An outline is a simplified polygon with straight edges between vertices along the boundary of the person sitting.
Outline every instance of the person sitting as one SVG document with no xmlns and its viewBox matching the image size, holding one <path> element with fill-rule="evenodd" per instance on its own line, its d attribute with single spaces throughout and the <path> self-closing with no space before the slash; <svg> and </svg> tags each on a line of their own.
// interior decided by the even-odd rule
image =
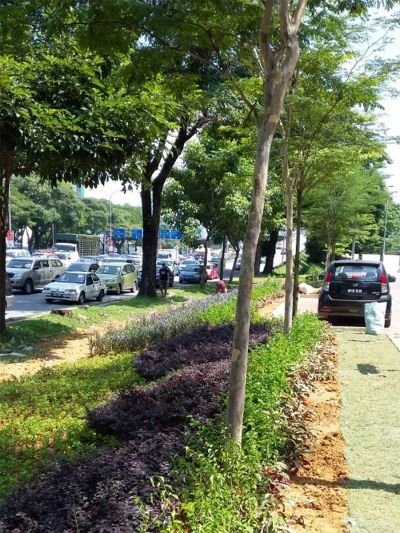
<svg viewBox="0 0 400 533">
<path fill-rule="evenodd" d="M 227 287 L 225 283 L 222 279 L 221 279 L 217 281 L 216 286 L 216 293 L 227 293 Z"/>
</svg>

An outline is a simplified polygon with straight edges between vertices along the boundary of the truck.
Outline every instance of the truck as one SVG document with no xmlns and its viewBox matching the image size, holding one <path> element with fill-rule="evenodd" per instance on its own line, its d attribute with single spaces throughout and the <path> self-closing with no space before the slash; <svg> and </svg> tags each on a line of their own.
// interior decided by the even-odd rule
<svg viewBox="0 0 400 533">
<path fill-rule="evenodd" d="M 55 242 L 53 247 L 54 251 L 68 253 L 76 257 L 91 255 L 99 255 L 99 245 L 100 243 L 98 235 L 77 234 L 59 233 L 55 233 Z"/>
</svg>

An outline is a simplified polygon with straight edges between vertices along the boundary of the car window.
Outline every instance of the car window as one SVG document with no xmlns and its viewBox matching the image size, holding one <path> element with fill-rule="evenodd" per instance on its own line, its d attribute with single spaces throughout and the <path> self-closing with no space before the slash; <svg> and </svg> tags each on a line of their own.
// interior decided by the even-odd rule
<svg viewBox="0 0 400 533">
<path fill-rule="evenodd" d="M 94 281 L 95 282 L 100 282 L 100 278 L 95 274 L 92 274 L 92 278 Z"/>
<path fill-rule="evenodd" d="M 346 264 L 339 264 L 334 267 L 332 274 L 332 281 L 349 280 L 376 281 L 380 280 L 380 269 L 379 265 L 357 264 L 350 265 Z"/>
<path fill-rule="evenodd" d="M 25 259 L 13 259 L 8 263 L 7 268 L 12 268 L 27 269 L 31 269 L 33 265 L 33 261 L 28 261 Z"/>
<path fill-rule="evenodd" d="M 57 281 L 59 282 L 72 283 L 77 283 L 81 284 L 85 282 L 85 274 L 81 273 L 71 272 L 66 272 L 60 276 Z"/>
<path fill-rule="evenodd" d="M 42 260 L 40 263 L 42 268 L 49 268 L 49 260 Z"/>
<path fill-rule="evenodd" d="M 101 266 L 97 271 L 98 274 L 103 274 L 118 275 L 120 272 L 120 267 L 117 265 L 109 265 L 105 264 Z"/>
<path fill-rule="evenodd" d="M 93 280 L 91 275 L 87 275 L 86 281 L 86 285 L 93 285 Z"/>
</svg>

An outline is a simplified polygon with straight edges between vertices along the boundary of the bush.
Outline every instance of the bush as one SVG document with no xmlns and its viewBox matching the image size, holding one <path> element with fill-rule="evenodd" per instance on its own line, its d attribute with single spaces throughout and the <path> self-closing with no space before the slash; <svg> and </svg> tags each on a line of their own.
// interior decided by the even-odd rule
<svg viewBox="0 0 400 533">
<path fill-rule="evenodd" d="M 141 352 L 135 360 L 135 367 L 139 376 L 149 379 L 160 378 L 168 372 L 191 365 L 222 360 L 230 360 L 234 327 L 232 323 L 214 327 L 204 326 L 164 341 L 147 350 Z M 268 322 L 250 325 L 250 346 L 259 343 L 265 342 L 272 337 L 274 329 L 279 326 L 272 327 Z"/>
</svg>

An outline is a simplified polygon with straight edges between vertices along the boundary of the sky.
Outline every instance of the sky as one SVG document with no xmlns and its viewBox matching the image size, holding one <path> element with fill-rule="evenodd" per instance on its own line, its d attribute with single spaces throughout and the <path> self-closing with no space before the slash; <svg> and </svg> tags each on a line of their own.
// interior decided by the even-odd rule
<svg viewBox="0 0 400 533">
<path fill-rule="evenodd" d="M 85 197 L 89 197 L 111 199 L 112 203 L 121 204 L 129 203 L 134 206 L 141 206 L 141 202 L 140 195 L 138 190 L 127 192 L 126 194 L 122 192 L 118 182 L 109 182 L 97 189 L 85 189 Z M 387 137 L 400 136 L 400 96 L 396 98 L 390 97 L 383 97 L 381 103 L 384 109 L 380 113 L 378 119 L 387 130 Z M 389 142 L 386 147 L 388 154 L 393 161 L 385 168 L 384 172 L 388 177 L 386 183 L 389 191 L 395 201 L 400 203 L 400 145 Z M 394 41 L 389 45 L 381 55 L 386 58 L 392 58 L 399 57 L 400 51 L 400 29 L 390 35 Z M 400 92 L 400 72 L 399 78 L 392 86 Z M 385 14 L 381 10 L 378 14 Z"/>
</svg>

